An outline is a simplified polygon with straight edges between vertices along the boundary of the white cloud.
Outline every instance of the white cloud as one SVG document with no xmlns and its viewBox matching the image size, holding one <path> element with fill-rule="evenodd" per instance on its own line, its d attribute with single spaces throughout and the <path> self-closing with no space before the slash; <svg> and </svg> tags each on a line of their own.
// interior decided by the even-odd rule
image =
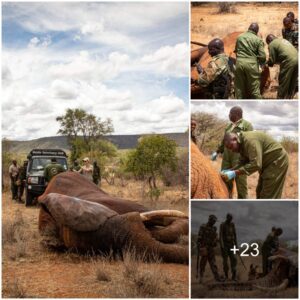
<svg viewBox="0 0 300 300">
<path fill-rule="evenodd" d="M 141 62 L 152 69 L 154 69 L 158 72 L 167 75 L 178 77 L 186 77 L 188 73 L 189 66 L 187 58 L 189 54 L 189 48 L 186 43 L 182 43 L 174 46 L 166 46 L 162 47 L 153 53 L 146 55 L 142 57 Z"/>
</svg>

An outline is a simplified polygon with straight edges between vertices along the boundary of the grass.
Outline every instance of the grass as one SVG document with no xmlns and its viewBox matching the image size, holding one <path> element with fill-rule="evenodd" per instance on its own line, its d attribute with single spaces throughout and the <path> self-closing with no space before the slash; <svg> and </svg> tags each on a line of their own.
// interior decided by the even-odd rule
<svg viewBox="0 0 300 300">
<path fill-rule="evenodd" d="M 19 281 L 20 280 L 16 279 L 14 281 L 6 285 L 3 289 L 5 292 L 5 297 L 8 298 L 27 298 L 26 291 L 24 287 Z"/>
<path fill-rule="evenodd" d="M 142 256 L 137 256 L 135 251 L 126 251 L 123 256 L 123 262 L 121 268 L 122 276 L 122 280 L 113 283 L 115 292 L 114 297 L 129 298 L 153 298 L 164 297 L 165 291 L 170 282 L 168 278 L 159 265 L 159 261 L 149 264 L 148 263 L 146 269 L 144 263 L 146 262 Z"/>
</svg>

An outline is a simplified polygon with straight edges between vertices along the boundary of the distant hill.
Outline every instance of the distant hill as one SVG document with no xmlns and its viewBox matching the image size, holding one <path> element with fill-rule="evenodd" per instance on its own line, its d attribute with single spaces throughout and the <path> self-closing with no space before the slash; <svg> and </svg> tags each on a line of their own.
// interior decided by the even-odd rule
<svg viewBox="0 0 300 300">
<path fill-rule="evenodd" d="M 11 151 L 15 153 L 27 153 L 34 148 L 44 148 L 63 149 L 66 151 L 70 151 L 66 136 L 53 136 L 51 137 L 47 137 L 26 141 L 11 141 Z M 145 135 L 111 135 L 104 138 L 108 140 L 114 144 L 120 149 L 131 149 L 136 147 L 138 139 Z M 188 147 L 188 133 L 168 133 L 166 134 L 160 134 L 167 137 L 175 141 L 179 147 Z"/>
</svg>

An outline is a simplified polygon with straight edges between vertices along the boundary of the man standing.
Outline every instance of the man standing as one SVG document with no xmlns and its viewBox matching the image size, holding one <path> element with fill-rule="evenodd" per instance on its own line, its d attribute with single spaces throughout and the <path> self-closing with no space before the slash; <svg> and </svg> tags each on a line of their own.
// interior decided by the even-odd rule
<svg viewBox="0 0 300 300">
<path fill-rule="evenodd" d="M 11 182 L 11 186 L 12 198 L 13 200 L 17 200 L 18 194 L 18 187 L 17 182 L 19 174 L 19 167 L 17 166 L 17 162 L 14 158 L 14 160 L 12 160 L 12 163 L 9 168 L 9 174 Z"/>
<path fill-rule="evenodd" d="M 93 171 L 92 175 L 93 179 L 93 182 L 97 185 L 98 185 L 100 181 L 101 184 L 101 174 L 99 166 L 98 166 L 96 161 L 94 161 L 93 164 Z"/>
<path fill-rule="evenodd" d="M 283 24 L 284 28 L 282 30 L 282 37 L 286 40 L 288 40 L 298 51 L 298 27 L 290 18 L 286 17 L 283 20 Z"/>
<path fill-rule="evenodd" d="M 257 199 L 280 199 L 281 197 L 287 172 L 289 164 L 288 155 L 282 145 L 264 132 L 256 131 L 248 131 L 250 132 L 232 133 L 226 133 L 224 137 L 224 146 L 233 152 L 240 153 L 241 157 L 239 166 L 237 166 L 232 170 L 223 170 L 220 175 L 226 180 L 231 180 L 236 177 L 245 174 L 248 176 L 257 171 L 259 172 L 259 178 L 256 190 Z"/>
<path fill-rule="evenodd" d="M 235 94 L 237 99 L 261 99 L 262 97 L 260 91 L 260 83 L 261 73 L 259 69 L 259 65 L 264 65 L 266 61 L 266 54 L 264 50 L 264 44 L 261 38 L 257 36 L 259 29 L 258 23 L 252 23 L 249 27 L 247 32 L 242 34 L 238 37 L 236 42 L 235 51 L 237 58 L 236 64 L 235 83 Z"/>
<path fill-rule="evenodd" d="M 297 89 L 298 69 L 298 51 L 293 47 L 291 43 L 284 39 L 276 38 L 273 34 L 269 34 L 266 39 L 269 49 L 269 59 L 267 63 L 271 68 L 275 64 L 280 64 L 280 69 L 278 81 L 279 81 L 279 86 L 277 96 L 278 99 L 293 99 Z"/>
<path fill-rule="evenodd" d="M 212 59 L 208 64 L 207 68 L 203 69 L 200 65 L 197 65 L 197 69 L 199 73 L 198 81 L 198 85 L 207 89 L 209 91 L 205 97 L 215 99 L 228 99 L 230 93 L 231 87 L 231 77 L 233 77 L 233 74 L 230 69 L 230 62 L 228 56 L 224 52 L 224 44 L 222 40 L 216 38 L 209 42 L 208 47 L 208 52 L 212 58 Z"/>
<path fill-rule="evenodd" d="M 237 245 L 237 240 L 235 226 L 233 222 L 232 221 L 233 217 L 229 212 L 226 216 L 226 221 L 220 224 L 220 242 L 222 254 L 223 262 L 223 268 L 226 279 L 228 279 L 228 273 L 229 269 L 228 264 L 228 258 L 230 259 L 231 271 L 232 276 L 232 280 L 236 280 L 236 275 L 237 259 L 233 252 L 230 250 L 233 249 L 235 245 L 236 247 Z"/>
<path fill-rule="evenodd" d="M 253 127 L 251 123 L 243 119 L 243 112 L 242 108 L 238 106 L 231 107 L 229 114 L 229 119 L 231 122 L 226 126 L 225 130 L 225 134 L 230 132 L 239 133 L 245 131 L 252 131 Z M 223 153 L 223 158 L 221 168 L 221 170 L 226 170 L 231 169 L 238 165 L 240 160 L 240 153 L 235 153 L 224 147 L 224 143 L 223 139 L 218 148 L 212 155 L 210 160 L 216 160 L 218 153 Z M 242 175 L 235 178 L 236 185 L 238 194 L 237 197 L 239 199 L 247 199 L 248 194 L 247 181 L 247 175 Z M 229 197 L 232 198 L 234 182 L 234 180 L 226 182 L 227 187 L 229 192 Z"/>
<path fill-rule="evenodd" d="M 214 249 L 217 245 L 217 229 L 214 225 L 218 218 L 214 215 L 210 215 L 207 223 L 200 226 L 198 236 L 198 241 L 197 241 L 199 252 L 201 257 L 200 266 L 200 283 L 202 282 L 207 262 L 208 261 L 212 272 L 216 281 L 220 281 L 220 279 L 217 268 Z"/>
<path fill-rule="evenodd" d="M 20 167 L 19 175 L 19 179 L 20 183 L 18 187 L 18 198 L 19 202 L 22 202 L 22 197 L 24 192 L 26 181 L 26 177 L 28 162 L 28 160 L 26 160 L 23 162 L 23 166 Z"/>
<path fill-rule="evenodd" d="M 51 163 L 47 165 L 46 166 L 44 170 L 44 174 L 45 180 L 48 184 L 51 180 L 51 179 L 57 175 L 62 172 L 65 172 L 65 170 L 61 164 L 57 163 L 57 161 L 55 157 L 54 157 L 52 158 L 51 159 Z"/>
<path fill-rule="evenodd" d="M 79 163 L 77 159 L 73 161 L 75 162 L 74 163 L 72 167 L 71 166 L 71 171 L 77 172 L 81 169 L 81 165 L 80 167 Z"/>
<path fill-rule="evenodd" d="M 284 232 L 281 228 L 272 228 L 272 232 L 268 235 L 262 246 L 262 260 L 263 272 L 263 276 L 267 275 L 270 272 L 271 268 L 271 264 L 268 259 L 271 256 L 279 249 L 279 241 L 278 237 Z"/>
</svg>

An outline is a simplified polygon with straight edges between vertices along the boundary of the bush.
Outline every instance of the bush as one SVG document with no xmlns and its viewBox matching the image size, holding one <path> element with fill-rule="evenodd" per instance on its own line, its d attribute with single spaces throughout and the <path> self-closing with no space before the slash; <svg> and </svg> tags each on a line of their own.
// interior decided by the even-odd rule
<svg viewBox="0 0 300 300">
<path fill-rule="evenodd" d="M 167 186 L 174 186 L 181 185 L 188 186 L 189 180 L 189 163 L 188 165 L 189 156 L 188 151 L 184 151 L 178 155 L 178 161 L 177 168 L 176 172 L 174 172 L 168 167 L 166 167 L 162 168 L 162 177 L 163 183 Z"/>
<path fill-rule="evenodd" d="M 236 10 L 233 3 L 229 2 L 219 2 L 218 5 L 219 10 L 218 11 L 219 14 L 230 13 L 236 13 Z"/>
<path fill-rule="evenodd" d="M 297 139 L 290 137 L 283 137 L 281 141 L 282 146 L 283 146 L 288 153 L 298 152 L 298 143 Z"/>
</svg>

